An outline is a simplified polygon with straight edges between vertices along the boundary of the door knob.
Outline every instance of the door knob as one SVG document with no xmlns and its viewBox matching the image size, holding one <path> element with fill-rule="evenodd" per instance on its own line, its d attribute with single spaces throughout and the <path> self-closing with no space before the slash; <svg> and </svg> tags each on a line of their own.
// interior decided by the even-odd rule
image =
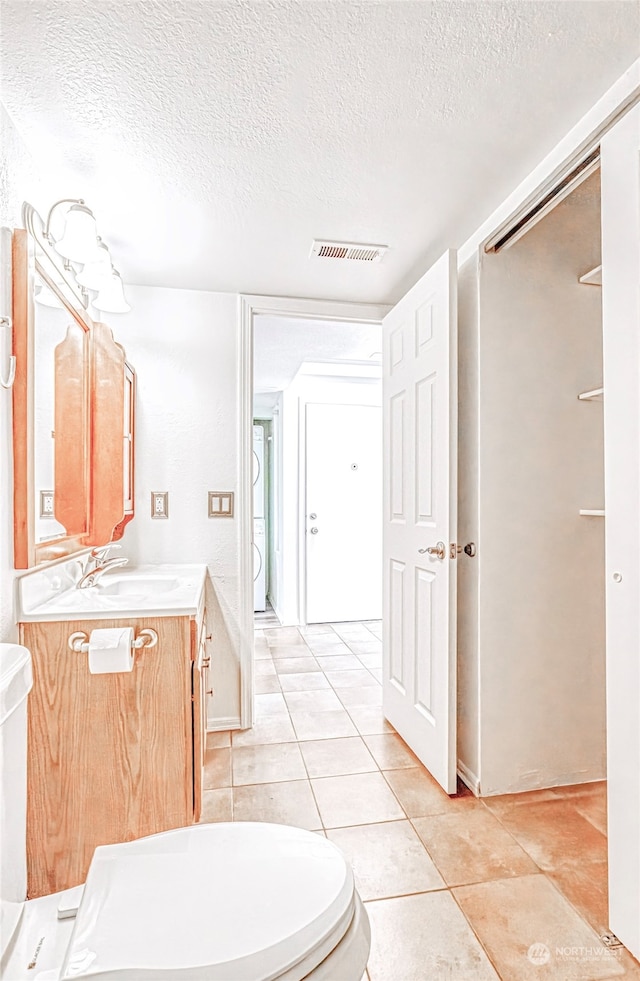
<svg viewBox="0 0 640 981">
<path fill-rule="evenodd" d="M 420 554 L 426 553 L 433 555 L 442 560 L 446 557 L 446 551 L 447 551 L 445 543 L 440 540 L 436 545 L 430 547 L 417 549 Z"/>
<path fill-rule="evenodd" d="M 310 532 L 311 534 L 316 535 L 318 532 L 318 528 L 314 526 L 315 527 L 311 527 Z"/>
</svg>

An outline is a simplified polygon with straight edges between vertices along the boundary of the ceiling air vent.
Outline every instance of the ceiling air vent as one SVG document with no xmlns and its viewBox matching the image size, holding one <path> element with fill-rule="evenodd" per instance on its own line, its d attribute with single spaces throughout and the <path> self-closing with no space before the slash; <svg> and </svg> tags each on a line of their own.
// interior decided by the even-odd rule
<svg viewBox="0 0 640 981">
<path fill-rule="evenodd" d="M 315 240 L 312 244 L 310 257 L 339 259 L 344 260 L 353 260 L 369 262 L 379 262 L 387 250 L 387 246 L 356 243 L 350 243 Z"/>
</svg>

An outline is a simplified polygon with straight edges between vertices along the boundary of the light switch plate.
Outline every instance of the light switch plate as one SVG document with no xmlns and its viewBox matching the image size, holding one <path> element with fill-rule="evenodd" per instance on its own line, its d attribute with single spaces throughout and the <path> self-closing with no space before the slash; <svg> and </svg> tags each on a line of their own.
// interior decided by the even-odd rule
<svg viewBox="0 0 640 981">
<path fill-rule="evenodd" d="M 168 518 L 168 492 L 151 492 L 151 518 Z"/>
<path fill-rule="evenodd" d="M 229 491 L 208 491 L 208 517 L 233 517 L 234 505 L 234 493 Z"/>
</svg>

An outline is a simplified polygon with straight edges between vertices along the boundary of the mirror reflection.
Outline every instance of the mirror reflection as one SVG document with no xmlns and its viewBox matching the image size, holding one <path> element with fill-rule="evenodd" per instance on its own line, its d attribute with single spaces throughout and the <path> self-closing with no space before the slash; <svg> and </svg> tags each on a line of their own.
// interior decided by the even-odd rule
<svg viewBox="0 0 640 981">
<path fill-rule="evenodd" d="M 33 394 L 34 402 L 34 482 L 33 507 L 34 537 L 36 545 L 69 536 L 83 536 L 88 532 L 88 501 L 85 471 L 87 445 L 85 397 L 86 385 L 83 331 L 44 282 L 36 274 L 34 296 Z"/>
</svg>

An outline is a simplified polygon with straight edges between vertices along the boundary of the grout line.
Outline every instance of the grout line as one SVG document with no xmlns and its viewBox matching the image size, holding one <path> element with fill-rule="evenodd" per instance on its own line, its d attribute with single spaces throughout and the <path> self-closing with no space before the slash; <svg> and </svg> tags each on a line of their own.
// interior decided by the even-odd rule
<svg viewBox="0 0 640 981">
<path fill-rule="evenodd" d="M 451 887 L 448 891 L 456 905 L 461 912 L 471 931 L 478 942 L 481 948 L 484 952 L 490 964 L 494 969 L 498 977 L 503 981 L 509 981 L 500 972 L 498 965 L 474 928 L 473 925 L 467 916 L 464 910 L 458 901 Z"/>
</svg>

